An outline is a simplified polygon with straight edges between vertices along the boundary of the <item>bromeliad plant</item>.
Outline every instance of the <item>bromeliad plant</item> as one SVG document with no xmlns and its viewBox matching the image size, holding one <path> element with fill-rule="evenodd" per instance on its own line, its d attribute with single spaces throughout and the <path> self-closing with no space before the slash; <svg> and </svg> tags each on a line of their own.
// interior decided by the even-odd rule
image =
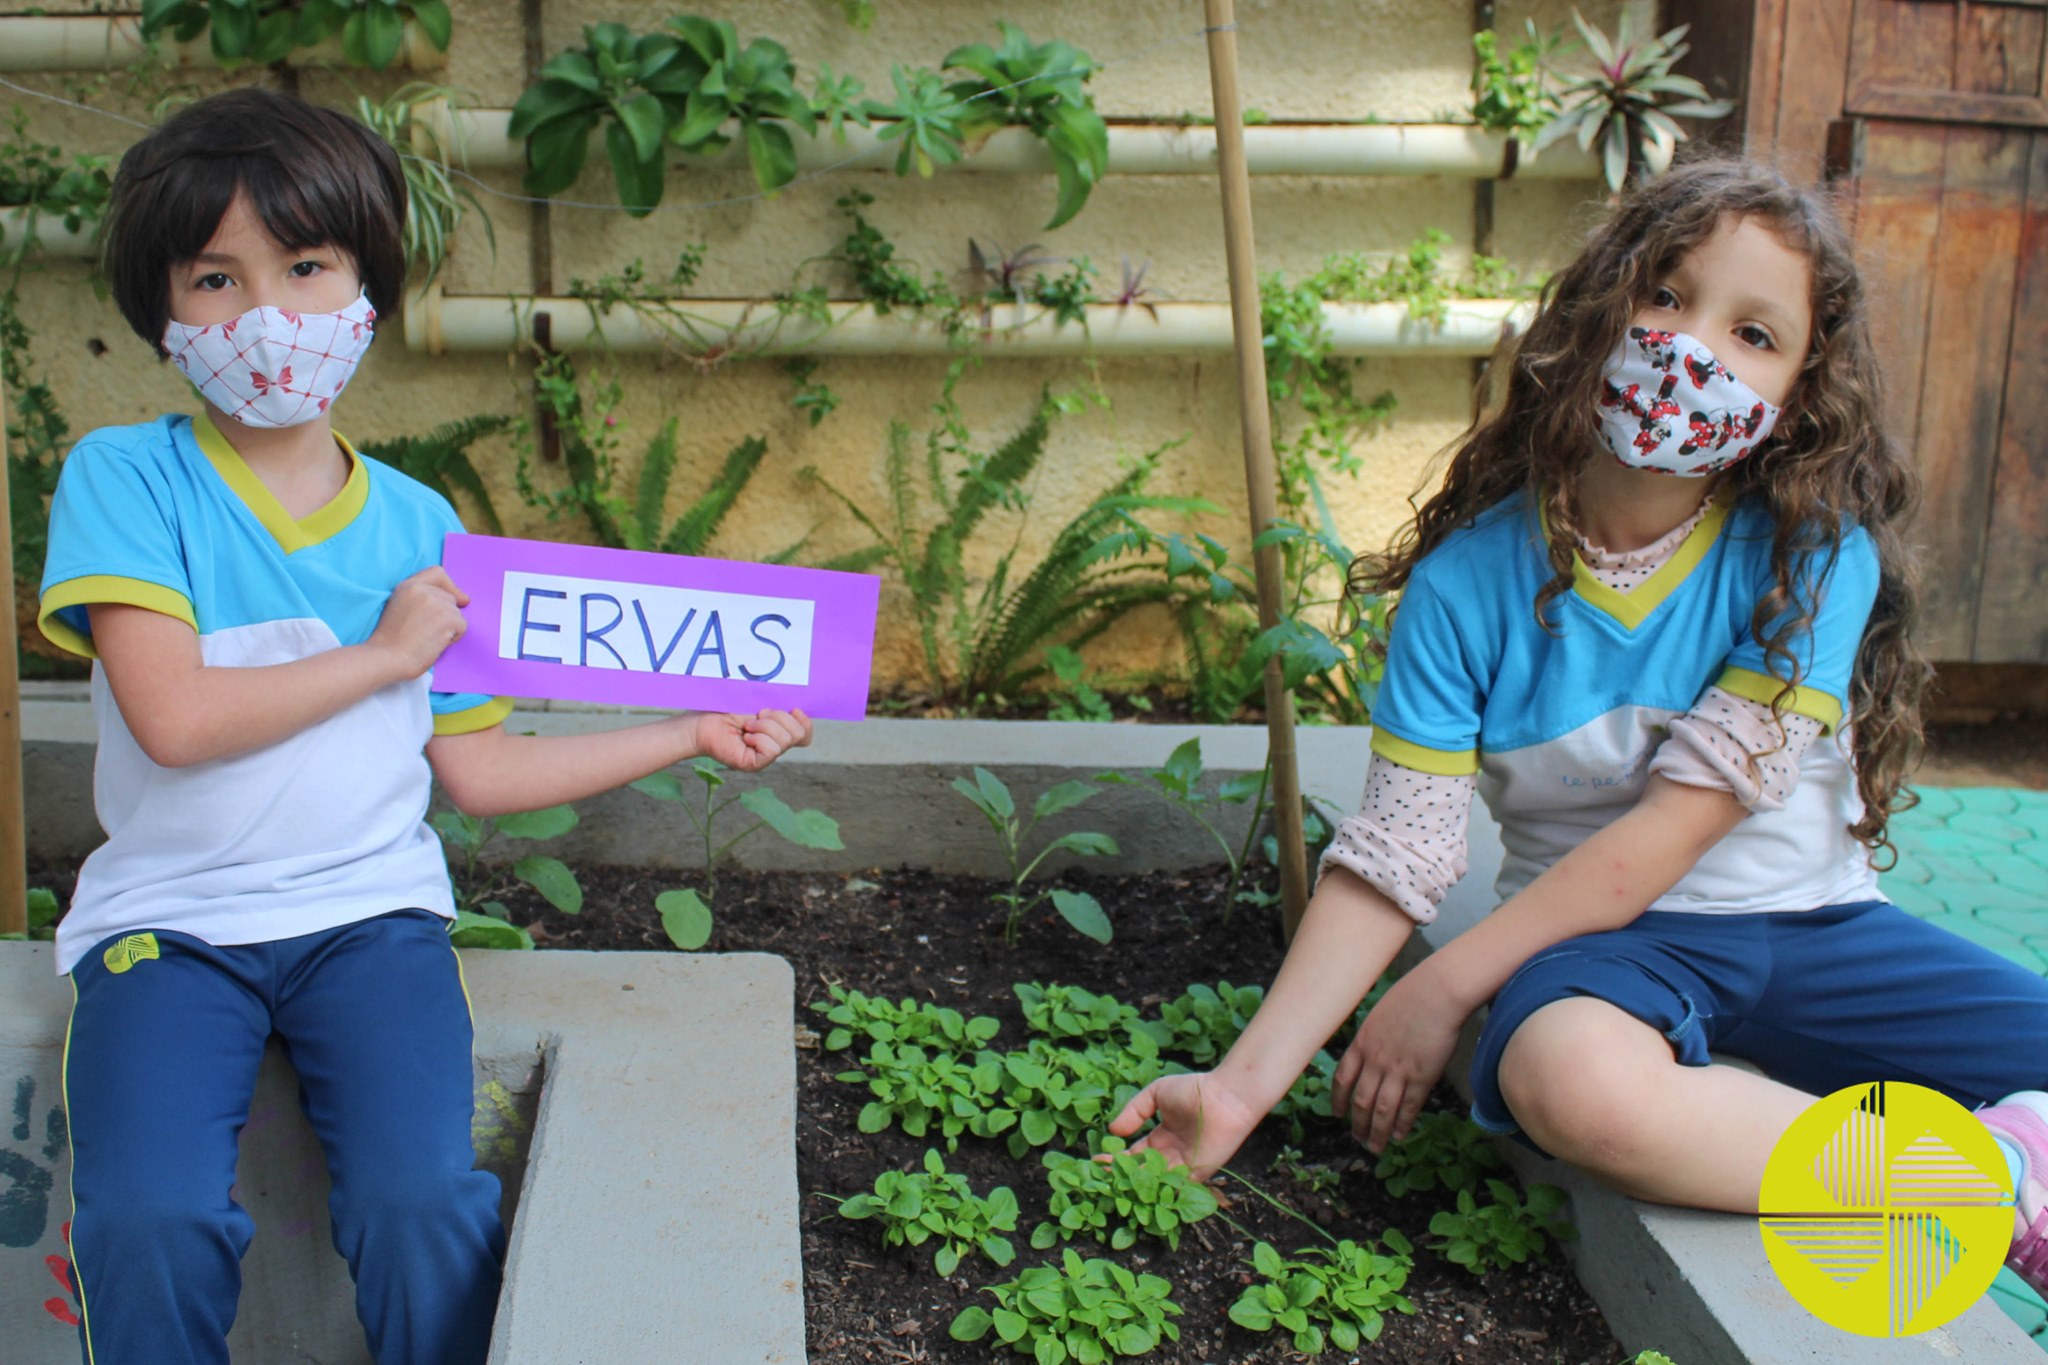
<svg viewBox="0 0 2048 1365">
<path fill-rule="evenodd" d="M 1010 870 L 1010 889 L 992 894 L 991 901 L 1008 909 L 1003 931 L 1006 946 L 1017 946 L 1019 924 L 1025 914 L 1049 897 L 1062 918 L 1080 934 L 1107 945 L 1113 933 L 1107 914 L 1091 894 L 1054 887 L 1026 888 L 1032 876 L 1048 856 L 1061 851 L 1081 856 L 1114 855 L 1120 850 L 1111 835 L 1090 831 L 1072 831 L 1051 840 L 1026 862 L 1025 846 L 1038 822 L 1077 806 L 1097 795 L 1100 789 L 1079 781 L 1062 782 L 1038 796 L 1030 819 L 1020 821 L 1015 801 L 1006 783 L 979 765 L 973 769 L 973 780 L 955 777 L 951 786 L 979 810 L 999 839 Z"/>
<path fill-rule="evenodd" d="M 1180 1331 L 1173 1319 L 1184 1311 L 1171 1298 L 1171 1282 L 1151 1274 L 1138 1275 L 1101 1257 L 1085 1259 L 1067 1248 L 1058 1267 L 1047 1265 L 1027 1269 L 1015 1280 L 984 1288 L 998 1304 L 993 1312 L 974 1305 L 962 1311 L 952 1322 L 948 1334 L 955 1340 L 978 1343 L 993 1331 L 1000 1342 L 1044 1365 L 1103 1365 L 1115 1355 L 1140 1356 L 1164 1340 L 1179 1341 Z"/>
<path fill-rule="evenodd" d="M 1447 1259 L 1480 1276 L 1487 1270 L 1521 1264 L 1546 1252 L 1550 1238 L 1573 1240 L 1577 1231 L 1559 1216 L 1567 1198 L 1562 1190 L 1552 1184 L 1531 1185 L 1525 1198 L 1508 1182 L 1490 1178 L 1485 1182 L 1493 1201 L 1481 1206 L 1470 1189 L 1458 1190 L 1455 1210 L 1440 1211 L 1432 1217 L 1429 1230 L 1435 1240 L 1428 1245 Z"/>
<path fill-rule="evenodd" d="M 1106 1162 L 1049 1151 L 1043 1158 L 1051 1193 L 1048 1206 L 1049 1220 L 1032 1231 L 1031 1246 L 1040 1251 L 1085 1234 L 1121 1252 L 1135 1245 L 1140 1234 L 1158 1237 L 1177 1251 L 1181 1229 L 1217 1213 L 1218 1200 L 1205 1184 L 1192 1179 L 1186 1167 L 1169 1167 L 1158 1150 L 1129 1154 L 1125 1141 L 1112 1135 L 1102 1138 L 1099 1151 L 1112 1159 Z"/>
<path fill-rule="evenodd" d="M 1503 1162 L 1491 1139 L 1465 1116 L 1446 1112 L 1431 1112 L 1418 1116 L 1408 1137 L 1388 1146 L 1375 1165 L 1374 1174 L 1394 1197 L 1439 1188 L 1454 1192 L 1474 1189 L 1489 1172 L 1501 1170 Z"/>
<path fill-rule="evenodd" d="M 281 61 L 294 49 L 316 46 L 339 32 L 344 56 L 351 65 L 382 70 L 390 66 L 403 49 L 406 23 L 411 20 L 440 52 L 448 49 L 453 24 L 446 0 L 142 0 L 140 29 L 145 40 L 166 34 L 183 43 L 208 32 L 214 58 L 230 68 L 244 62 L 267 64 Z"/>
<path fill-rule="evenodd" d="M 738 843 L 766 828 L 790 843 L 809 849 L 838 851 L 844 848 L 836 821 L 816 809 L 795 810 L 764 785 L 719 800 L 719 791 L 726 783 L 725 768 L 714 759 L 699 756 L 687 765 L 702 786 L 701 813 L 673 771 L 658 772 L 630 784 L 634 789 L 663 802 L 679 805 L 703 842 L 704 889 L 684 888 L 661 892 L 654 901 L 666 934 L 677 947 L 686 951 L 699 950 L 710 937 L 720 863 Z M 757 819 L 721 843 L 714 836 L 719 817 L 736 804 Z"/>
<path fill-rule="evenodd" d="M 1331 1247 L 1310 1247 L 1288 1259 L 1263 1240 L 1255 1245 L 1251 1265 L 1261 1279 L 1247 1287 L 1229 1311 L 1232 1322 L 1257 1333 L 1279 1329 L 1291 1332 L 1295 1350 L 1312 1357 L 1331 1347 L 1350 1353 L 1379 1338 L 1387 1312 L 1415 1313 L 1414 1304 L 1401 1293 L 1412 1268 L 1412 1245 L 1396 1230 L 1390 1228 L 1375 1242 L 1335 1241 Z"/>
<path fill-rule="evenodd" d="M 1562 110 L 1537 138 L 1537 150 L 1572 137 L 1584 151 L 1599 143 L 1603 174 L 1610 190 L 1618 194 L 1624 186 L 1661 175 L 1671 165 L 1677 143 L 1687 138 L 1676 118 L 1712 120 L 1726 116 L 1733 107 L 1729 101 L 1712 99 L 1697 79 L 1674 74 L 1673 68 L 1690 49 L 1683 40 L 1690 26 L 1682 25 L 1656 36 L 1636 32 L 1630 10 L 1624 9 L 1617 35 L 1611 39 L 1574 11 L 1573 18 L 1592 68 L 1569 78 L 1560 91 Z"/>
<path fill-rule="evenodd" d="M 544 854 L 530 854 L 515 860 L 507 871 L 481 863 L 482 852 L 498 838 L 537 842 L 559 839 L 577 826 L 579 818 L 572 806 L 565 804 L 536 811 L 486 818 L 473 817 L 454 809 L 435 812 L 428 821 L 461 863 L 453 878 L 457 895 L 457 920 L 450 937 L 458 947 L 533 948 L 532 936 L 523 928 L 510 923 L 510 911 L 499 898 L 518 883 L 530 886 L 556 909 L 569 914 L 581 913 L 584 893 L 576 876 L 560 859 Z"/>
<path fill-rule="evenodd" d="M 941 1277 L 951 1277 L 965 1258 L 979 1253 L 999 1268 L 1011 1265 L 1016 1251 L 1005 1234 L 1016 1230 L 1019 1209 L 1015 1195 L 1006 1186 L 993 1189 L 987 1197 L 975 1196 L 965 1175 L 948 1172 L 937 1149 L 926 1149 L 922 1172 L 885 1171 L 876 1179 L 872 1193 L 858 1194 L 840 1202 L 840 1215 L 853 1220 L 874 1219 L 882 1226 L 885 1245 L 919 1247 L 936 1240 L 933 1267 Z"/>
</svg>

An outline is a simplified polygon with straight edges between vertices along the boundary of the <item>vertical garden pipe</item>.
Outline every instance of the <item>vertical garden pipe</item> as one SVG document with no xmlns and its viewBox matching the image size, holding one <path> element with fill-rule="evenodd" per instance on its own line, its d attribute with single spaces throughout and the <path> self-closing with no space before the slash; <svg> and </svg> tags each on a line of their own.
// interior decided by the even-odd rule
<svg viewBox="0 0 2048 1365">
<path fill-rule="evenodd" d="M 0 934 L 26 933 L 27 919 L 19 675 L 19 639 L 10 642 L 0 663 Z M 11 517 L 0 521 L 0 602 L 5 602 L 11 620 L 16 610 Z M 6 448 L 6 394 L 0 388 L 0 506 L 7 506 L 9 466 Z"/>
<path fill-rule="evenodd" d="M 1276 484 L 1259 293 L 1254 258 L 1248 173 L 1245 156 L 1233 0 L 1205 0 L 1219 170 L 1251 525 L 1255 540 L 1277 521 Z M 1266 660 L 1264 682 L 1285 933 L 1290 942 L 1305 910 L 1308 893 L 1301 792 L 1296 753 L 1293 708 L 1277 652 Z M 1261 632 L 1273 630 L 1280 615 L 1281 573 L 1278 545 L 1268 544 L 1254 549 Z"/>
</svg>

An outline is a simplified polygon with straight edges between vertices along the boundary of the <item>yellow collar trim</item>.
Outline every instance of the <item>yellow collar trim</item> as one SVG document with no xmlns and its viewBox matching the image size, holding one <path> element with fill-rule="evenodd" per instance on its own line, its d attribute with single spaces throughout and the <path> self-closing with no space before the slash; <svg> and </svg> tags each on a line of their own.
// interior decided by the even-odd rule
<svg viewBox="0 0 2048 1365">
<path fill-rule="evenodd" d="M 302 519 L 294 519 L 204 413 L 193 417 L 193 432 L 201 450 L 220 477 L 267 530 L 286 554 L 329 540 L 352 523 L 368 502 L 369 480 L 364 461 L 346 439 L 336 432 L 335 439 L 352 466 L 344 488 L 330 501 Z"/>
<path fill-rule="evenodd" d="M 1573 556 L 1574 591 L 1589 605 L 1606 613 L 1630 631 L 1641 625 L 1700 563 L 1717 538 L 1733 500 L 1725 491 L 1716 491 L 1704 516 L 1661 568 L 1628 593 L 1620 592 L 1601 582 L 1574 547 Z M 1549 539 L 1548 515 L 1539 511 L 1545 537 Z"/>
</svg>

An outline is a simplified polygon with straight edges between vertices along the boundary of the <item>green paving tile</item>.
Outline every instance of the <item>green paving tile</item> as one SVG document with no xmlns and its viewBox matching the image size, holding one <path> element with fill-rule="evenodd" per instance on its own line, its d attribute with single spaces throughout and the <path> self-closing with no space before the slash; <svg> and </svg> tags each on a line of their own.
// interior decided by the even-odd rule
<svg viewBox="0 0 2048 1365">
<path fill-rule="evenodd" d="M 1880 882 L 1880 888 L 1884 895 L 1907 912 L 1922 918 L 1930 918 L 1949 914 L 1948 908 L 1928 887 L 1900 883 L 1888 877 Z"/>
<path fill-rule="evenodd" d="M 2048 904 L 2038 903 L 2025 908 L 2008 908 L 1978 907 L 1972 912 L 1975 918 L 1988 922 L 2024 940 L 2036 937 L 2048 938 Z"/>
<path fill-rule="evenodd" d="M 2009 816 L 2019 808 L 2021 797 L 2026 794 L 2023 789 L 1999 787 L 1951 788 L 1962 811 L 1967 813 L 1997 816 Z"/>
<path fill-rule="evenodd" d="M 1925 916 L 1927 920 L 2037 972 L 2048 969 L 2048 964 L 2037 951 L 2017 936 L 1970 916 L 1949 913 L 1937 916 Z"/>
<path fill-rule="evenodd" d="M 1923 853 L 1917 861 L 1930 872 L 1930 883 L 1938 887 L 1945 884 L 1966 883 L 1989 884 L 1994 878 L 1985 866 L 1989 856 L 2003 856 L 2009 852 L 2009 846 L 1997 846 L 1986 850 L 1981 854 L 1951 851 Z M 1941 898 L 1953 907 L 1958 903 L 1945 893 Z"/>
<path fill-rule="evenodd" d="M 1966 811 L 1951 817 L 1946 823 L 1949 829 L 2011 846 L 2029 840 L 2034 832 L 2009 818 L 1982 813 Z"/>
<path fill-rule="evenodd" d="M 1919 805 L 1897 817 L 1895 823 L 1915 827 L 1927 822 L 1940 820 L 1962 809 L 1954 789 L 1938 787 L 1919 787 L 1914 789 L 1919 799 Z"/>
<path fill-rule="evenodd" d="M 2048 1305 L 2009 1268 L 2001 1271 L 1991 1288 L 1990 1293 L 1997 1305 L 2025 1331 L 2048 1344 Z"/>
<path fill-rule="evenodd" d="M 1929 886 L 1941 900 L 1952 908 L 1977 913 L 1996 912 L 2019 915 L 2048 913 L 2048 901 L 2038 889 L 2025 886 L 2016 886 L 2009 880 L 2002 879 L 1996 883 L 1952 883 L 1945 888 L 1937 881 Z M 2027 924 L 2017 932 L 2035 932 L 2048 922 L 2036 919 Z"/>
</svg>

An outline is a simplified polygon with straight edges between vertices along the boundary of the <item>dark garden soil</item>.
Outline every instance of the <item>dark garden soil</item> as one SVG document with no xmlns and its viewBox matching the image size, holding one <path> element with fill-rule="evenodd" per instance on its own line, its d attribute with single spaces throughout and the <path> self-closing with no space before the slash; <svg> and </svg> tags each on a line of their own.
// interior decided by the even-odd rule
<svg viewBox="0 0 2048 1365">
<path fill-rule="evenodd" d="M 906 995 L 1003 1020 L 994 1047 L 1022 1047 L 1027 1036 L 1012 988 L 1019 981 L 1059 982 L 1108 993 L 1151 1014 L 1194 982 L 1269 983 L 1282 957 L 1276 911 L 1243 910 L 1221 922 L 1222 875 L 1070 879 L 1108 906 L 1116 924 L 1114 946 L 1099 949 L 1048 912 L 1025 926 L 1019 948 L 1004 948 L 985 882 L 906 871 L 851 877 L 810 874 L 721 875 L 712 951 L 764 951 L 789 959 L 797 980 L 798 1141 L 809 1352 L 814 1365 L 1028 1359 L 950 1340 L 946 1329 L 962 1307 L 991 1299 L 972 1290 L 1057 1255 L 1029 1250 L 1029 1232 L 1044 1216 L 1046 1193 L 1038 1152 L 1019 1162 L 1000 1143 L 965 1136 L 947 1168 L 967 1174 L 977 1193 L 1005 1183 L 1019 1196 L 1018 1263 L 1004 1271 L 971 1259 L 950 1282 L 935 1275 L 930 1248 L 884 1248 L 875 1224 L 845 1220 L 827 1198 L 866 1191 L 884 1169 L 915 1170 L 928 1143 L 895 1130 L 869 1137 L 855 1127 L 866 1087 L 833 1079 L 854 1056 L 821 1048 L 822 1017 L 807 1008 L 832 983 L 897 1000 Z M 1287 1138 L 1284 1123 L 1268 1120 L 1231 1166 L 1338 1237 L 1365 1238 L 1396 1226 L 1419 1246 L 1408 1293 L 1419 1311 L 1390 1317 L 1380 1342 L 1360 1354 L 1373 1361 L 1529 1365 L 1620 1361 L 1624 1352 L 1555 1250 L 1545 1264 L 1478 1277 L 1422 1248 L 1430 1215 L 1451 1201 L 1440 1191 L 1393 1200 L 1373 1177 L 1365 1151 L 1331 1120 L 1311 1124 L 1299 1146 L 1305 1163 L 1331 1164 L 1342 1177 L 1335 1199 L 1323 1198 L 1269 1167 Z M 1171 1280 L 1182 1337 L 1146 1357 L 1165 1365 L 1296 1360 L 1281 1334 L 1253 1334 L 1230 1323 L 1227 1312 L 1249 1279 L 1250 1244 L 1213 1218 L 1183 1238 L 1178 1252 L 1146 1241 L 1116 1259 Z M 652 907 L 656 894 L 680 882 L 673 874 L 611 867 L 582 870 L 587 907 L 579 917 L 560 915 L 532 897 L 512 908 L 551 947 L 671 951 Z M 1226 1177 L 1219 1187 L 1231 1218 L 1287 1252 L 1320 1239 Z M 1082 1254 L 1112 1254 L 1078 1240 Z"/>
<path fill-rule="evenodd" d="M 982 1365 L 1030 1357 L 951 1340 L 946 1329 L 965 1306 L 994 1303 L 974 1287 L 1011 1279 L 1022 1267 L 1058 1258 L 1028 1247 L 1048 1198 L 1038 1152 L 1016 1161 L 1001 1143 L 964 1136 L 947 1169 L 966 1174 L 977 1194 L 1007 1184 L 1019 1198 L 1018 1261 L 1005 1271 L 971 1258 L 951 1281 L 938 1277 L 926 1248 L 885 1248 L 875 1223 L 844 1220 L 828 1198 L 868 1190 L 884 1169 L 916 1170 L 928 1143 L 895 1130 L 864 1136 L 855 1125 L 866 1087 L 836 1080 L 854 1055 L 821 1048 L 821 1016 L 806 1008 L 832 983 L 897 1000 L 906 995 L 1003 1021 L 993 1047 L 1022 1047 L 1028 1036 L 1011 985 L 1021 981 L 1069 984 L 1112 995 L 1151 1014 L 1194 982 L 1267 985 L 1283 957 L 1276 912 L 1241 908 L 1229 925 L 1221 920 L 1222 873 L 1119 878 L 1072 875 L 1065 883 L 1095 894 L 1115 920 L 1115 945 L 1100 949 L 1047 912 L 1024 926 L 1019 948 L 1005 948 L 987 882 L 906 870 L 859 875 L 723 873 L 719 879 L 714 936 L 705 951 L 777 953 L 790 961 L 797 981 L 798 1161 L 809 1358 L 814 1365 Z M 1299 1147 L 1303 1164 L 1333 1167 L 1342 1183 L 1326 1198 L 1270 1168 L 1288 1137 L 1284 1123 L 1268 1119 L 1230 1167 L 1336 1236 L 1363 1240 L 1397 1227 L 1418 1246 L 1407 1291 L 1418 1312 L 1389 1315 L 1381 1340 L 1352 1357 L 1331 1350 L 1321 1360 L 1415 1365 L 1615 1365 L 1625 1354 L 1554 1247 L 1542 1263 L 1476 1277 L 1423 1247 L 1430 1216 L 1451 1201 L 1441 1190 L 1391 1199 L 1371 1173 L 1371 1157 L 1330 1119 L 1311 1122 Z M 1184 1234 L 1177 1252 L 1149 1240 L 1122 1254 L 1082 1239 L 1070 1245 L 1170 1280 L 1182 1336 L 1144 1357 L 1161 1365 L 1254 1365 L 1297 1360 L 1283 1333 L 1253 1334 L 1228 1321 L 1228 1310 L 1250 1279 L 1250 1244 L 1214 1217 Z M 684 881 L 668 871 L 626 867 L 580 867 L 587 902 L 580 916 L 562 915 L 525 890 L 506 898 L 516 922 L 529 925 L 543 948 L 672 951 L 653 908 L 654 896 Z M 1230 1218 L 1287 1253 L 1321 1239 L 1226 1176 L 1217 1187 Z M 76 866 L 29 863 L 30 884 L 51 887 L 67 905 Z M 1434 1104 L 1457 1106 L 1447 1087 Z"/>
</svg>

